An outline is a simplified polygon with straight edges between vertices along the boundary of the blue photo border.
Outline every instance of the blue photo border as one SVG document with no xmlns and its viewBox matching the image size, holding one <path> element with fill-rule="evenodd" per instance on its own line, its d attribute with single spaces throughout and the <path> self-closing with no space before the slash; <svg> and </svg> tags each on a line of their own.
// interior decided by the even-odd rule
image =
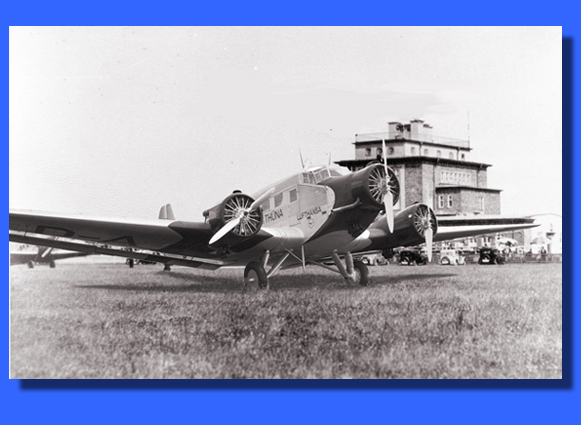
<svg viewBox="0 0 581 425">
<path fill-rule="evenodd" d="M 572 263 L 579 258 L 571 242 L 580 235 L 572 219 L 579 210 L 577 192 L 579 174 L 573 166 L 579 161 L 573 122 L 579 122 L 573 99 L 579 99 L 574 79 L 578 72 L 574 59 L 579 56 L 575 3 L 571 1 L 557 1 L 541 3 L 493 1 L 468 3 L 464 1 L 427 2 L 423 0 L 410 3 L 390 4 L 374 0 L 343 4 L 336 2 L 244 2 L 195 3 L 182 1 L 150 2 L 30 2 L 20 5 L 5 6 L 6 32 L 8 25 L 563 25 L 563 214 L 565 231 L 563 241 L 563 380 L 417 381 L 284 381 L 280 382 L 198 381 L 22 381 L 5 379 L 1 388 L 7 419 L 12 423 L 73 423 L 166 422 L 171 421 L 204 423 L 209 422 L 297 423 L 308 422 L 386 422 L 397 421 L 431 423 L 438 422 L 517 423 L 570 423 L 578 414 L 579 389 L 578 354 L 574 342 L 579 340 L 579 314 L 575 315 L 574 306 L 579 306 L 579 291 L 574 291 L 575 270 Z M 4 152 L 8 160 L 9 109 L 6 100 Z M 8 291 L 4 291 L 4 305 L 8 307 Z M 9 341 L 9 327 L 5 326 L 5 341 Z M 4 68 L 7 81 L 9 67 Z M 6 99 L 10 95 L 5 84 Z M 8 183 L 8 167 L 4 173 Z M 4 354 L 8 364 L 8 348 Z"/>
</svg>

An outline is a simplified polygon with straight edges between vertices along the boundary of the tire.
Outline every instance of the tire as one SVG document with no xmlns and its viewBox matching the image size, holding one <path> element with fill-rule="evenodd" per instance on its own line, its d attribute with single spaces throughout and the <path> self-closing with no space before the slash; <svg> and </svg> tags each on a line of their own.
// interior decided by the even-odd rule
<svg viewBox="0 0 581 425">
<path fill-rule="evenodd" d="M 503 265 L 505 262 L 504 258 L 500 257 L 497 257 L 496 260 L 496 264 L 499 265 Z"/>
<path fill-rule="evenodd" d="M 362 262 L 360 261 L 353 261 L 354 271 L 358 277 L 355 282 L 356 283 L 363 287 L 368 286 L 369 282 L 368 275 L 368 269 L 366 265 Z"/>
<path fill-rule="evenodd" d="M 32 261 L 28 261 L 27 264 L 27 265 L 29 269 L 33 269 L 34 267 L 34 263 Z"/>
<path fill-rule="evenodd" d="M 53 261 L 55 260 L 50 260 L 49 263 L 49 267 L 51 268 L 55 268 L 56 266 L 55 262 Z"/>
<path fill-rule="evenodd" d="M 268 281 L 266 273 L 263 267 L 257 262 L 250 262 L 246 267 L 244 273 L 244 289 L 255 286 L 259 289 L 266 289 L 268 285 Z"/>
</svg>

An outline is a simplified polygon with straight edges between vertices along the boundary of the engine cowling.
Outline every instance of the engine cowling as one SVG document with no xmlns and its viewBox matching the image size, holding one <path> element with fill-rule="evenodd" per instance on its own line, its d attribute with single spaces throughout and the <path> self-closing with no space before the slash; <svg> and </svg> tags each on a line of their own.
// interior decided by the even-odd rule
<svg viewBox="0 0 581 425">
<path fill-rule="evenodd" d="M 233 219 L 240 218 L 240 223 L 231 230 L 228 235 L 221 240 L 221 244 L 233 245 L 257 234 L 262 226 L 263 222 L 263 215 L 261 206 L 251 210 L 250 208 L 254 201 L 252 197 L 237 191 L 227 197 L 219 204 L 203 212 L 204 217 L 211 226 L 214 234 Z"/>
<path fill-rule="evenodd" d="M 387 166 L 388 178 L 386 178 L 385 167 L 379 163 L 369 165 L 363 169 L 347 175 L 338 177 L 332 177 L 325 180 L 321 183 L 332 188 L 335 194 L 335 209 L 339 209 L 350 206 L 358 199 L 362 205 L 378 210 L 384 209 L 383 198 L 388 190 L 392 192 L 394 206 L 399 199 L 400 189 L 399 183 L 394 171 Z"/>
<path fill-rule="evenodd" d="M 438 225 L 436 215 L 431 208 L 424 204 L 414 204 L 399 213 L 394 217 L 394 233 L 388 236 L 389 245 L 398 246 L 412 246 L 421 244 L 426 242 L 426 232 L 428 228 L 432 228 L 433 236 L 437 235 Z"/>
</svg>

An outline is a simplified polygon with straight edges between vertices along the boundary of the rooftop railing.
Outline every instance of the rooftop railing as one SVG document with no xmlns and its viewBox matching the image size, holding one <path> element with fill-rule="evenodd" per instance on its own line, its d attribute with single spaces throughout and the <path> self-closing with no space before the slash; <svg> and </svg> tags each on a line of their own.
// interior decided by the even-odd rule
<svg viewBox="0 0 581 425">
<path fill-rule="evenodd" d="M 395 133 L 385 132 L 379 133 L 355 134 L 355 142 L 365 142 L 380 141 L 383 139 L 388 140 L 392 140 L 396 139 L 435 143 L 450 146 L 464 148 L 470 148 L 470 144 L 469 140 L 465 140 L 420 133 L 416 135 L 412 138 L 408 132 L 403 133 L 399 132 Z"/>
</svg>

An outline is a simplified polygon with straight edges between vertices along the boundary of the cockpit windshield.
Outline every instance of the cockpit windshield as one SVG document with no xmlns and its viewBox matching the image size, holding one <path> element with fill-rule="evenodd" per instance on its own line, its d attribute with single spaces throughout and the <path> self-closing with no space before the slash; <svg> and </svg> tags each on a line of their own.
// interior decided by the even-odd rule
<svg viewBox="0 0 581 425">
<path fill-rule="evenodd" d="M 349 172 L 335 167 L 320 166 L 320 167 L 311 168 L 302 173 L 302 180 L 303 184 L 317 184 L 322 181 L 330 177 L 342 176 Z"/>
</svg>

